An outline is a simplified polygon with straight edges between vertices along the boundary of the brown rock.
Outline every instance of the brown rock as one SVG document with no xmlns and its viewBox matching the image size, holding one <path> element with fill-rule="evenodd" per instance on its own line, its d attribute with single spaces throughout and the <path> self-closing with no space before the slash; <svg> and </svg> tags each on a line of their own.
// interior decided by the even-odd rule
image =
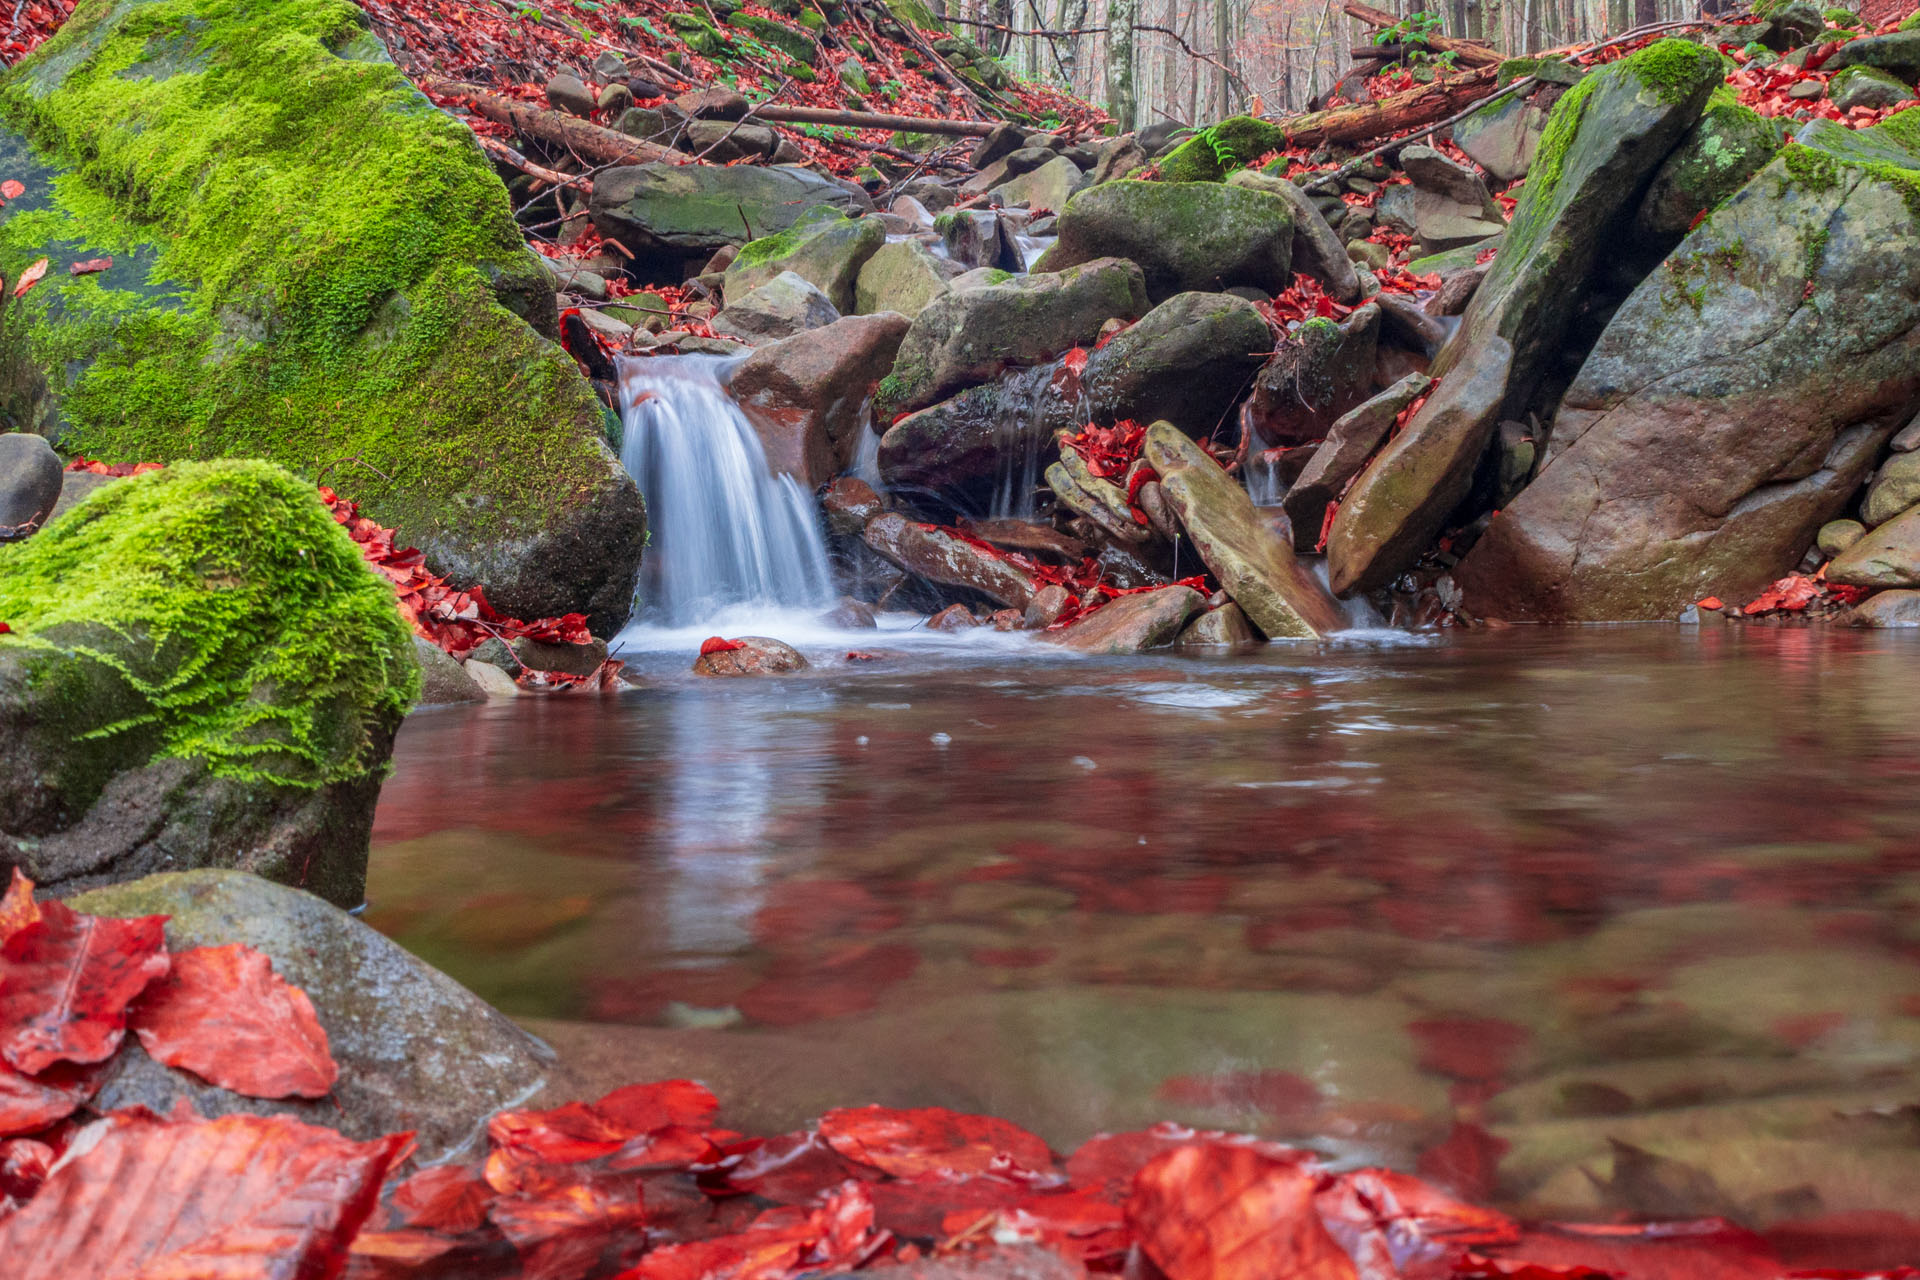
<svg viewBox="0 0 1920 1280">
<path fill-rule="evenodd" d="M 1876 628 L 1898 628 L 1920 626 L 1920 590 L 1906 589 L 1893 589 L 1879 592 L 1865 600 L 1846 615 L 1846 621 L 1854 626 Z"/>
<path fill-rule="evenodd" d="M 1261 638 L 1238 606 L 1229 602 L 1200 615 L 1190 623 L 1175 641 L 1180 648 L 1226 647 L 1261 643 Z"/>
<path fill-rule="evenodd" d="M 744 96 L 732 90 L 715 86 L 684 93 L 673 100 L 673 105 L 688 116 L 697 119 L 737 122 L 745 118 L 750 106 Z"/>
<path fill-rule="evenodd" d="M 850 476 L 842 476 L 829 485 L 822 498 L 823 513 L 830 531 L 841 536 L 858 536 L 868 522 L 884 510 L 880 497 L 866 481 Z"/>
<path fill-rule="evenodd" d="M 1085 544 L 1048 526 L 1015 519 L 965 521 L 964 527 L 968 533 L 997 547 L 1075 565 L 1088 554 Z"/>
<path fill-rule="evenodd" d="M 553 672 L 576 676 L 586 676 L 595 673 L 608 657 L 608 646 L 605 640 L 596 638 L 585 644 L 547 643 L 523 637 L 511 642 L 513 654 L 523 667 L 537 671 Z"/>
<path fill-rule="evenodd" d="M 1920 588 L 1920 508 L 1915 508 L 1870 531 L 1827 565 L 1828 580 L 1845 585 L 1884 588 Z"/>
<path fill-rule="evenodd" d="M 943 632 L 950 632 L 974 629 L 981 624 L 968 607 L 957 603 L 945 608 L 928 619 L 926 625 L 929 630 Z"/>
<path fill-rule="evenodd" d="M 1044 630 L 1058 620 L 1071 598 L 1065 588 L 1057 584 L 1050 584 L 1037 591 L 1027 606 L 1023 619 L 1025 628 L 1029 630 Z"/>
<path fill-rule="evenodd" d="M 935 583 L 974 590 L 1003 606 L 1024 609 L 1036 590 L 1028 576 L 1006 560 L 940 530 L 921 526 L 896 513 L 885 513 L 868 522 L 863 537 L 869 547 L 899 567 Z"/>
<path fill-rule="evenodd" d="M 1423 374 L 1413 373 L 1335 421 L 1281 501 L 1294 531 L 1294 547 L 1309 552 L 1317 543 L 1328 503 L 1337 500 L 1386 436 L 1398 414 L 1432 384 Z"/>
<path fill-rule="evenodd" d="M 761 437 L 771 467 L 792 476 L 811 489 L 825 483 L 851 462 L 857 432 L 864 427 L 863 407 L 875 384 L 885 375 L 909 327 L 906 318 L 891 312 L 867 316 L 846 317 L 826 326 L 759 348 L 733 372 L 731 390 Z"/>
<path fill-rule="evenodd" d="M 1051 637 L 1064 647 L 1087 653 L 1106 654 L 1133 653 L 1171 645 L 1189 618 L 1204 606 L 1204 597 L 1187 586 L 1173 586 L 1114 599 Z"/>
<path fill-rule="evenodd" d="M 701 676 L 724 677 L 784 674 L 807 669 L 810 664 L 798 651 L 780 641 L 763 637 L 737 637 L 734 642 L 743 647 L 701 654 L 692 666 L 693 673 Z"/>
</svg>

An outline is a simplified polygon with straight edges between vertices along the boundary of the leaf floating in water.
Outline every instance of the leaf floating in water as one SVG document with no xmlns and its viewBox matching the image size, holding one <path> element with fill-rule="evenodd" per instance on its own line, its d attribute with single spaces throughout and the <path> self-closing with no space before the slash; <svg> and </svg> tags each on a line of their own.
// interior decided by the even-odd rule
<svg viewBox="0 0 1920 1280">
<path fill-rule="evenodd" d="M 1356 1280 L 1355 1263 L 1329 1233 L 1314 1205 L 1319 1179 L 1304 1161 L 1276 1159 L 1251 1147 L 1221 1143 L 1187 1146 L 1158 1157 L 1139 1172 L 1125 1209 L 1145 1252 L 1171 1280 Z"/>
<path fill-rule="evenodd" d="M 268 956 L 241 943 L 223 946 L 195 948 L 173 955 L 171 972 L 147 991 L 133 1012 L 132 1024 L 147 1054 L 168 1066 L 182 1069 L 223 1088 L 255 1098 L 324 1097 L 340 1074 L 309 996 L 277 975 Z"/>
<path fill-rule="evenodd" d="M 831 1110 L 820 1121 L 821 1136 L 842 1156 L 901 1178 L 932 1174 L 976 1174 L 1012 1168 L 1038 1173 L 1053 1170 L 1053 1155 L 1041 1139 L 1010 1122 L 995 1117 L 960 1113 L 939 1106 L 902 1110 L 872 1106 Z"/>
</svg>

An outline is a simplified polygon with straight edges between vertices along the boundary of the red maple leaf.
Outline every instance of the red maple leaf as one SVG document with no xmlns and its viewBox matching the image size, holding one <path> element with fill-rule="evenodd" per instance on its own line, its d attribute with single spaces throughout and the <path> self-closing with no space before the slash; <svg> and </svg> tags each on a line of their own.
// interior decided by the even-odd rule
<svg viewBox="0 0 1920 1280">
<path fill-rule="evenodd" d="M 832 1110 L 822 1117 L 818 1128 L 825 1141 L 844 1157 L 900 1177 L 939 1173 L 969 1174 L 1014 1168 L 1037 1172 L 1053 1168 L 1053 1155 L 1041 1139 L 1003 1119 L 931 1107 L 900 1110 L 872 1106 Z"/>
</svg>

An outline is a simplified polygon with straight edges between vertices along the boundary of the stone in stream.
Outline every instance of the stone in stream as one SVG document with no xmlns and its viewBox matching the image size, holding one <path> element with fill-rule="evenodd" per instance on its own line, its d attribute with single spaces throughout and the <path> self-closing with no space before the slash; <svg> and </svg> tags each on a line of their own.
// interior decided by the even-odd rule
<svg viewBox="0 0 1920 1280">
<path fill-rule="evenodd" d="M 1031 171 L 1020 175 L 994 189 L 993 194 L 1006 206 L 1058 212 L 1086 183 L 1085 175 L 1073 161 L 1064 156 L 1050 156 L 1046 161 Z"/>
<path fill-rule="evenodd" d="M 607 641 L 596 638 L 582 644 L 550 643 L 523 636 L 512 640 L 510 647 L 515 659 L 524 669 L 583 677 L 593 675 L 608 659 Z"/>
<path fill-rule="evenodd" d="M 1119 543 L 1140 544 L 1150 539 L 1150 530 L 1135 522 L 1125 489 L 1112 480 L 1094 475 L 1076 450 L 1062 448 L 1058 460 L 1046 467 L 1044 478 L 1060 504 L 1091 521 L 1109 538 Z"/>
<path fill-rule="evenodd" d="M 873 409 L 881 422 L 935 403 L 967 386 L 984 382 L 1007 368 L 1038 364 L 1077 346 L 1092 345 L 1105 321 L 1117 317 L 1132 320 L 1144 314 L 1148 306 L 1140 268 L 1119 258 L 1099 258 L 1056 273 L 1009 278 L 1001 283 L 952 292 L 935 299 L 913 319 L 891 372 L 882 382 Z"/>
<path fill-rule="evenodd" d="M 1337 500 L 1386 436 L 1397 416 L 1432 385 L 1429 377 L 1414 372 L 1336 420 L 1306 466 L 1280 502 L 1292 525 L 1296 550 L 1310 551 L 1317 545 L 1328 504 Z"/>
<path fill-rule="evenodd" d="M 1357 272 L 1342 243 L 1319 210 L 1300 188 L 1287 179 L 1255 169 L 1236 170 L 1227 180 L 1227 185 L 1273 194 L 1286 202 L 1294 216 L 1290 267 L 1295 275 L 1306 274 L 1319 281 L 1329 296 L 1342 303 L 1353 304 L 1360 299 L 1361 287 Z"/>
<path fill-rule="evenodd" d="M 775 341 L 823 327 L 841 318 L 841 313 L 822 290 L 796 272 L 784 271 L 752 289 L 735 286 L 729 293 L 728 304 L 709 324 L 714 333 L 739 338 L 751 344 Z"/>
<path fill-rule="evenodd" d="M 863 266 L 886 242 L 886 230 L 880 218 L 849 218 L 831 206 L 817 206 L 804 212 L 791 228 L 744 244 L 724 274 L 727 294 L 749 292 L 790 271 L 820 289 L 840 315 L 853 312 L 855 304 L 855 282 Z"/>
<path fill-rule="evenodd" d="M 1029 602 L 1023 616 L 1023 626 L 1029 630 L 1044 630 L 1053 625 L 1064 611 L 1070 599 L 1069 593 L 1060 584 L 1049 584 L 1038 591 Z"/>
<path fill-rule="evenodd" d="M 17 866 L 44 888 L 65 892 L 167 870 L 207 866 L 235 867 L 305 887 L 344 906 L 362 901 L 371 823 L 395 733 L 419 689 L 417 664 L 389 582 L 375 574 L 307 482 L 266 462 L 183 463 L 109 485 L 75 513 L 0 554 L 0 613 L 14 633 L 0 638 L 0 867 Z"/>
<path fill-rule="evenodd" d="M 928 630 L 939 632 L 955 632 L 975 629 L 981 625 L 980 621 L 966 605 L 957 603 L 944 608 L 930 617 L 925 624 Z"/>
<path fill-rule="evenodd" d="M 1748 600 L 1799 562 L 1821 526 L 1839 514 L 1920 394 L 1920 225 L 1908 183 L 1887 162 L 1920 167 L 1901 130 L 1882 125 L 1854 132 L 1823 121 L 1807 128 L 1733 199 L 1710 215 L 1621 306 L 1565 396 L 1533 481 L 1498 516 L 1453 573 L 1472 613 L 1506 618 L 1603 620 L 1670 617 L 1699 597 Z M 1830 579 L 1862 585 L 1912 585 L 1896 570 L 1869 570 L 1882 535 L 1906 516 L 1845 551 L 1829 569 Z"/>
<path fill-rule="evenodd" d="M 58 504 L 63 492 L 63 469 L 59 457 L 43 437 L 33 434 L 13 432 L 0 435 L 0 541 L 26 536 L 45 523 Z"/>
<path fill-rule="evenodd" d="M 1873 628 L 1893 628 L 1920 627 L 1920 590 L 1906 589 L 1881 590 L 1846 613 L 1844 620 L 1851 626 Z"/>
<path fill-rule="evenodd" d="M 1034 595 L 1034 585 L 1024 572 L 1006 560 L 935 528 L 925 528 L 897 513 L 885 513 L 868 522 L 862 538 L 875 552 L 904 570 L 937 584 L 974 590 L 1005 607 L 1023 609 Z"/>
<path fill-rule="evenodd" d="M 731 642 L 735 647 L 700 653 L 691 667 L 693 674 L 705 677 L 736 677 L 786 674 L 809 669 L 810 665 L 801 653 L 783 642 L 766 637 L 745 636 L 732 638 Z"/>
<path fill-rule="evenodd" d="M 199 870 L 151 876 L 72 897 L 67 904 L 79 912 L 113 918 L 163 914 L 170 951 L 242 942 L 267 954 L 279 975 L 310 998 L 341 1074 L 327 1098 L 266 1101 L 242 1097 L 155 1062 L 129 1034 L 89 1106 L 96 1113 L 142 1104 L 163 1115 L 183 1100 L 207 1118 L 235 1112 L 286 1113 L 362 1140 L 405 1129 L 415 1132 L 423 1164 L 447 1159 L 481 1140 L 490 1113 L 522 1102 L 547 1084 L 555 1063 L 552 1051 L 461 985 L 341 910 L 307 893 L 232 870 Z"/>
<path fill-rule="evenodd" d="M 1279 342 L 1278 348 L 1259 370 L 1244 414 L 1264 444 L 1298 444 L 1324 438 L 1334 420 L 1363 403 L 1372 393 L 1382 314 L 1381 308 L 1370 301 L 1339 321 L 1322 318 L 1309 319 Z"/>
<path fill-rule="evenodd" d="M 877 627 L 877 619 L 871 606 L 852 597 L 842 597 L 833 609 L 821 617 L 822 622 L 827 625 L 843 629 L 873 629 Z"/>
<path fill-rule="evenodd" d="M 1866 527 L 1857 520 L 1841 519 L 1828 522 L 1819 529 L 1815 543 L 1818 550 L 1830 559 L 1841 554 L 1860 540 L 1867 532 Z"/>
<path fill-rule="evenodd" d="M 1238 605 L 1229 602 L 1202 614 L 1186 626 L 1175 642 L 1179 648 L 1194 648 L 1230 647 L 1261 643 L 1261 638 Z"/>
<path fill-rule="evenodd" d="M 822 510 L 830 532 L 842 536 L 857 536 L 870 520 L 881 513 L 884 507 L 878 495 L 866 481 L 853 477 L 843 476 L 832 481 L 821 499 Z"/>
<path fill-rule="evenodd" d="M 1920 587 L 1920 508 L 1914 508 L 1865 534 L 1826 566 L 1828 580 L 1845 585 L 1880 588 L 1894 587 L 1905 588 Z"/>
<path fill-rule="evenodd" d="M 1060 212 L 1057 241 L 1035 265 L 1035 272 L 1054 272 L 1102 258 L 1119 257 L 1137 263 L 1144 274 L 1147 297 L 1158 303 L 1180 292 L 1217 290 L 1247 284 L 1277 295 L 1291 280 L 1293 219 L 1288 203 L 1276 195 L 1212 182 L 1152 182 L 1121 180 L 1082 190 Z"/>
<path fill-rule="evenodd" d="M 733 371 L 729 389 L 761 439 L 770 466 L 798 480 L 810 490 L 822 485 L 853 463 L 859 433 L 868 429 L 866 403 L 874 387 L 892 363 L 909 326 L 906 318 L 892 312 L 845 318 L 824 327 L 759 348 Z"/>
<path fill-rule="evenodd" d="M 918 240 L 908 239 L 882 245 L 862 267 L 855 283 L 854 311 L 858 315 L 890 310 L 913 319 L 934 299 L 950 291 L 950 280 L 961 271 L 956 263 L 936 255 Z"/>
<path fill-rule="evenodd" d="M 1176 585 L 1116 598 L 1047 638 L 1063 647 L 1090 654 L 1128 654 L 1170 646 L 1179 635 L 1188 618 L 1205 606 L 1205 597 L 1188 586 Z"/>
<path fill-rule="evenodd" d="M 934 222 L 950 261 L 968 269 L 990 269 L 1010 272 L 1022 266 L 1003 233 L 999 215 L 993 211 L 961 209 L 942 213 Z"/>
<path fill-rule="evenodd" d="M 1705 111 L 1655 173 L 1635 216 L 1634 231 L 1665 249 L 1691 230 L 1703 211 L 1714 208 L 1737 192 L 1782 146 L 1779 127 L 1739 102 L 1729 87 L 1722 86 L 1711 93 Z"/>
<path fill-rule="evenodd" d="M 1456 332 L 1431 369 L 1440 384 L 1423 408 L 1356 479 L 1336 517 L 1328 542 L 1328 561 L 1334 592 L 1344 595 L 1385 586 L 1416 560 L 1467 494 L 1474 470 L 1502 417 L 1520 418 L 1559 349 L 1603 243 L 1601 234 L 1699 115 L 1722 75 L 1720 54 L 1696 45 L 1668 38 L 1589 74 L 1558 100 L 1505 241 Z"/>
<path fill-rule="evenodd" d="M 841 184 L 799 166 L 721 166 L 651 163 L 608 170 L 596 175 L 589 207 L 595 228 L 639 254 L 678 261 L 703 258 L 725 245 L 739 245 L 789 229 L 811 210 L 825 205 L 841 212 L 863 213 L 871 203 Z"/>
<path fill-rule="evenodd" d="M 1920 453 L 1892 453 L 1880 467 L 1867 489 L 1861 508 L 1861 520 L 1870 527 L 1884 523 L 1920 503 Z"/>
<path fill-rule="evenodd" d="M 462 664 L 430 641 L 414 636 L 413 647 L 421 678 L 420 692 L 414 703 L 414 708 L 486 701 L 486 691 L 467 673 Z"/>
<path fill-rule="evenodd" d="M 1231 295 L 1193 292 L 1174 295 L 1089 354 L 1080 380 L 1087 416 L 1100 420 L 1170 421 L 1189 434 L 1203 438 L 1230 424 L 1233 409 L 1274 341 L 1263 317 L 1251 303 Z"/>
<path fill-rule="evenodd" d="M 1244 487 L 1189 438 L 1168 423 L 1160 422 L 1148 427 L 1142 455 L 1159 474 L 1161 486 L 1199 556 L 1234 601 L 1261 632 L 1272 638 L 1311 638 L 1344 629 L 1348 625 L 1336 602 L 1294 555 L 1292 548 L 1261 519 Z"/>
</svg>

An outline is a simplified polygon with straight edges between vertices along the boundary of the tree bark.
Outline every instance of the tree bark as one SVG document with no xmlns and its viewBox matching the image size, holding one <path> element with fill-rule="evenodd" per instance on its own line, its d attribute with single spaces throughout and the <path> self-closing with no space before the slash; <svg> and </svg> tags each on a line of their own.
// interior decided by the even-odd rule
<svg viewBox="0 0 1920 1280">
<path fill-rule="evenodd" d="M 1438 121 L 1494 91 L 1496 74 L 1490 68 L 1465 76 L 1446 79 L 1380 100 L 1340 107 L 1274 122 L 1286 132 L 1288 146 L 1357 145 L 1384 136 Z"/>
<path fill-rule="evenodd" d="M 1121 132 L 1129 132 L 1137 128 L 1137 112 L 1134 58 L 1138 0 L 1110 0 L 1108 27 L 1107 91 L 1108 110 Z"/>
</svg>

